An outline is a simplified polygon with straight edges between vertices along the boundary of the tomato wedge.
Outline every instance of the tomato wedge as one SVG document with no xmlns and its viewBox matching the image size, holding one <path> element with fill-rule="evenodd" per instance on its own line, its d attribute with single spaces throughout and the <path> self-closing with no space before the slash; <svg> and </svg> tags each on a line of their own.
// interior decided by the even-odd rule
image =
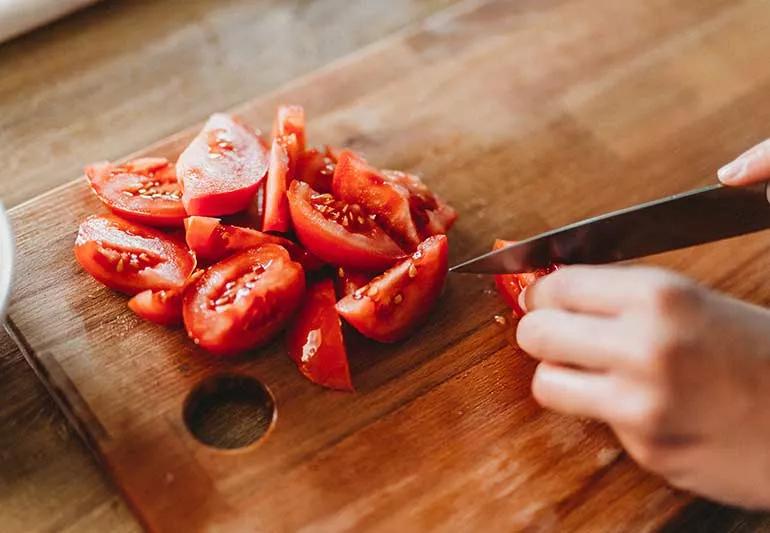
<svg viewBox="0 0 770 533">
<path fill-rule="evenodd" d="M 318 282 L 308 288 L 304 302 L 292 326 L 287 333 L 287 344 L 289 357 L 296 363 L 301 373 L 311 381 L 328 388 L 347 391 L 353 390 L 350 374 L 348 360 L 339 317 L 335 308 L 336 300 L 334 285 L 331 280 L 327 279 Z"/>
<path fill-rule="evenodd" d="M 183 192 L 182 199 L 186 212 L 190 215 L 216 216 L 231 214 L 247 209 L 254 197 L 268 169 L 268 151 L 255 133 L 230 115 L 222 114 L 214 114 L 209 119 L 201 131 L 179 157 L 176 168 Z"/>
<path fill-rule="evenodd" d="M 306 144 L 305 121 L 304 107 L 297 105 L 280 105 L 277 110 L 276 117 L 273 128 L 272 137 L 278 139 L 292 135 L 296 137 L 298 154 L 304 153 Z"/>
<path fill-rule="evenodd" d="M 301 265 L 292 261 L 284 248 L 274 244 L 266 244 L 259 248 L 246 250 L 210 267 L 201 278 L 185 291 L 183 303 L 183 317 L 188 335 L 194 342 L 213 354 L 221 356 L 232 355 L 266 344 L 283 328 L 301 303 L 305 288 L 305 278 Z"/>
<path fill-rule="evenodd" d="M 341 267 L 336 270 L 335 284 L 339 298 L 349 295 L 369 283 L 374 276 L 368 273 L 347 269 Z"/>
<path fill-rule="evenodd" d="M 288 184 L 292 179 L 289 150 L 296 152 L 297 138 L 292 134 L 282 140 L 274 139 L 271 147 L 270 160 L 264 198 L 264 220 L 262 230 L 267 231 L 285 232 L 289 230 L 291 221 L 286 193 Z"/>
<path fill-rule="evenodd" d="M 128 306 L 135 314 L 144 319 L 165 326 L 176 326 L 182 324 L 182 302 L 184 290 L 203 275 L 204 270 L 196 270 L 188 279 L 183 288 L 156 291 L 146 290 L 129 299 Z"/>
<path fill-rule="evenodd" d="M 118 165 L 107 162 L 94 163 L 85 168 L 85 174 L 94 193 L 114 213 L 126 219 L 153 226 L 167 227 L 180 226 L 186 214 L 181 198 L 181 190 L 176 178 L 175 167 L 166 158 L 150 157 L 137 159 Z"/>
<path fill-rule="evenodd" d="M 445 234 L 449 231 L 459 216 L 456 211 L 439 197 L 430 191 L 420 178 L 412 174 L 390 170 L 383 170 L 382 175 L 392 183 L 397 184 L 408 190 L 411 214 L 421 238 L 424 239 L 432 235 Z"/>
<path fill-rule="evenodd" d="M 498 291 L 505 302 L 512 310 L 515 318 L 519 318 L 523 317 L 525 313 L 519 304 L 519 297 L 524 288 L 532 284 L 538 279 L 551 273 L 559 268 L 556 264 L 552 266 L 529 273 L 513 274 L 495 275 L 495 281 Z M 496 250 L 516 243 L 514 241 L 508 241 L 497 239 L 492 250 Z"/>
<path fill-rule="evenodd" d="M 426 318 L 439 296 L 444 284 L 448 269 L 448 245 L 446 235 L 432 236 L 420 244 L 414 254 L 373 280 L 367 285 L 340 300 L 336 307 L 340 315 L 357 330 L 365 336 L 381 342 L 396 342 L 403 339 L 416 329 Z"/>
<path fill-rule="evenodd" d="M 293 260 L 299 262 L 305 270 L 310 271 L 316 270 L 322 267 L 323 263 L 299 245 L 285 238 L 261 232 L 253 229 L 224 224 L 217 218 L 194 216 L 187 218 L 184 223 L 186 232 L 185 236 L 187 244 L 200 260 L 210 263 L 218 261 L 243 250 L 255 248 L 268 243 L 278 244 L 286 249 Z"/>
<path fill-rule="evenodd" d="M 322 193 L 332 193 L 332 181 L 337 161 L 333 149 L 327 146 L 324 152 L 314 148 L 306 151 L 299 157 L 295 177 L 297 179 L 306 182 L 315 190 Z"/>
<path fill-rule="evenodd" d="M 403 253 L 399 246 L 380 228 L 360 206 L 339 201 L 329 194 L 319 194 L 304 182 L 293 181 L 288 191 L 289 207 L 297 236 L 305 248 L 321 259 L 336 266 L 367 271 L 380 271 L 394 264 Z"/>
<path fill-rule="evenodd" d="M 376 215 L 376 220 L 404 249 L 414 250 L 421 240 L 411 214 L 410 205 L 410 192 L 406 187 L 388 179 L 377 170 L 369 165 L 361 156 L 350 150 L 343 150 L 340 154 L 334 173 L 332 186 L 335 197 L 348 203 L 360 205 L 369 212 Z"/>
</svg>

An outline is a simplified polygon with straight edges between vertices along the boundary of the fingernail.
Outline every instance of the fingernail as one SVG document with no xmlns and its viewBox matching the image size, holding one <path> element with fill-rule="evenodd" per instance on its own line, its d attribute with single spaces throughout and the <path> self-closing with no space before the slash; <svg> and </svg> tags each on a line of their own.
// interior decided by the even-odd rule
<svg viewBox="0 0 770 533">
<path fill-rule="evenodd" d="M 745 172 L 748 161 L 748 156 L 743 156 L 719 169 L 718 174 L 720 181 L 727 183 L 733 182 L 739 179 Z"/>
<path fill-rule="evenodd" d="M 525 296 L 527 288 L 524 288 L 520 293 L 518 298 L 518 302 L 519 306 L 524 313 L 528 312 L 526 307 Z"/>
</svg>

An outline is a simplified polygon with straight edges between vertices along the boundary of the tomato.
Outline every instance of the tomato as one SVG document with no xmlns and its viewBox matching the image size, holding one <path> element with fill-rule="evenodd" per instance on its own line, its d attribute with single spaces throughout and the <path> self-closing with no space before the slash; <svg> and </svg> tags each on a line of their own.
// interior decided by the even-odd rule
<svg viewBox="0 0 770 533">
<path fill-rule="evenodd" d="M 264 198 L 264 220 L 262 230 L 267 231 L 285 232 L 289 230 L 291 221 L 286 193 L 288 183 L 292 180 L 289 151 L 288 147 L 293 146 L 292 151 L 296 152 L 296 137 L 292 134 L 282 140 L 277 139 L 273 140 L 270 157 L 270 162 Z"/>
<path fill-rule="evenodd" d="M 345 150 L 340 153 L 333 179 L 333 194 L 342 201 L 358 204 L 376 216 L 376 220 L 404 249 L 413 250 L 421 242 L 410 209 L 410 192 L 406 187 L 389 179 L 372 167 L 359 155 L 349 150 Z"/>
<path fill-rule="evenodd" d="M 150 157 L 138 159 L 117 165 L 106 162 L 95 163 L 85 168 L 85 174 L 92 189 L 101 201 L 114 213 L 124 218 L 148 225 L 161 227 L 180 226 L 186 214 L 181 198 L 181 190 L 177 181 L 175 167 L 165 158 Z"/>
<path fill-rule="evenodd" d="M 519 296 L 524 288 L 532 284 L 538 279 L 558 269 L 557 264 L 552 266 L 529 273 L 495 275 L 495 281 L 498 291 L 505 302 L 512 310 L 515 318 L 519 318 L 523 317 L 525 313 L 519 304 Z M 497 239 L 492 250 L 496 250 L 514 244 L 514 241 L 508 241 Z"/>
<path fill-rule="evenodd" d="M 457 212 L 431 191 L 417 176 L 399 171 L 385 170 L 381 173 L 386 179 L 407 189 L 410 195 L 409 200 L 411 213 L 421 238 L 424 239 L 432 235 L 445 234 L 450 230 L 458 217 Z"/>
<path fill-rule="evenodd" d="M 431 237 L 421 243 L 415 253 L 380 276 L 376 277 L 367 285 L 340 300 L 336 307 L 340 315 L 357 330 L 365 336 L 381 342 L 396 342 L 406 337 L 425 320 L 439 296 L 444 284 L 448 269 L 448 243 L 445 235 Z"/>
<path fill-rule="evenodd" d="M 295 178 L 307 183 L 315 190 L 322 193 L 332 193 L 332 179 L 336 167 L 337 159 L 333 152 L 333 149 L 327 146 L 324 153 L 316 149 L 311 149 L 304 152 L 299 158 L 296 171 Z"/>
<path fill-rule="evenodd" d="M 314 383 L 333 389 L 349 391 L 353 390 L 350 374 L 348 360 L 339 317 L 335 308 L 336 300 L 334 286 L 331 280 L 327 279 L 318 282 L 308 288 L 304 302 L 292 326 L 287 333 L 287 344 L 289 357 L 296 363 L 301 373 Z"/>
<path fill-rule="evenodd" d="M 195 258 L 183 244 L 157 230 L 126 221 L 114 215 L 90 216 L 80 225 L 74 249 L 76 258 L 80 265 L 95 278 L 110 288 L 132 295 L 147 290 L 159 290 L 181 288 L 196 266 Z"/>
<path fill-rule="evenodd" d="M 210 267 L 201 278 L 185 291 L 183 302 L 183 319 L 188 335 L 194 342 L 213 354 L 222 356 L 231 355 L 266 344 L 285 326 L 300 304 L 305 290 L 304 272 L 301 265 L 291 260 L 287 251 L 276 244 L 265 244 L 259 248 L 246 250 Z"/>
<path fill-rule="evenodd" d="M 295 135 L 297 143 L 297 153 L 300 154 L 305 151 L 306 141 L 304 107 L 297 105 L 282 105 L 278 107 L 273 128 L 272 137 L 278 139 L 292 135 Z"/>
<path fill-rule="evenodd" d="M 229 115 L 223 114 L 214 114 L 209 119 L 203 129 L 179 156 L 176 168 L 183 192 L 182 199 L 186 212 L 190 215 L 217 216 L 231 214 L 247 209 L 252 201 L 267 171 L 268 165 L 268 151 L 255 133 L 240 122 Z"/>
<path fill-rule="evenodd" d="M 373 275 L 368 273 L 347 269 L 340 267 L 337 271 L 335 278 L 337 293 L 340 298 L 351 294 L 362 287 L 368 284 L 372 280 Z"/>
<path fill-rule="evenodd" d="M 341 266 L 354 269 L 375 271 L 384 269 L 395 263 L 404 253 L 399 247 L 371 218 L 360 206 L 339 201 L 329 194 L 319 194 L 304 182 L 293 181 L 288 191 L 289 207 L 297 236 L 306 249 L 321 259 L 336 266 Z"/>
<path fill-rule="evenodd" d="M 311 255 L 299 245 L 285 238 L 242 227 L 224 224 L 217 218 L 193 216 L 186 219 L 184 223 L 186 231 L 185 236 L 187 244 L 200 260 L 210 263 L 218 261 L 240 251 L 270 243 L 277 244 L 283 247 L 289 252 L 292 259 L 302 264 L 303 268 L 310 271 L 319 269 L 323 264 L 320 260 Z"/>
<path fill-rule="evenodd" d="M 167 326 L 176 326 L 182 324 L 182 302 L 184 290 L 203 275 L 204 270 L 197 270 L 188 278 L 183 288 L 156 291 L 146 290 L 129 299 L 128 306 L 135 314 L 144 319 L 157 324 Z"/>
</svg>

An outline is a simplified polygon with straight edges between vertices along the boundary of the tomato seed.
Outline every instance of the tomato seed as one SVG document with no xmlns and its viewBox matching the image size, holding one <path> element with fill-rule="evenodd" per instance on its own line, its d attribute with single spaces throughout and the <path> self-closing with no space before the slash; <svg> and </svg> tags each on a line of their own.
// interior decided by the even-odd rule
<svg viewBox="0 0 770 533">
<path fill-rule="evenodd" d="M 408 270 L 408 275 L 411 279 L 412 278 L 416 277 L 417 273 L 417 267 L 413 264 L 411 264 Z"/>
<path fill-rule="evenodd" d="M 400 293 L 399 293 L 394 297 L 393 302 L 397 305 L 403 302 L 403 295 Z"/>
</svg>

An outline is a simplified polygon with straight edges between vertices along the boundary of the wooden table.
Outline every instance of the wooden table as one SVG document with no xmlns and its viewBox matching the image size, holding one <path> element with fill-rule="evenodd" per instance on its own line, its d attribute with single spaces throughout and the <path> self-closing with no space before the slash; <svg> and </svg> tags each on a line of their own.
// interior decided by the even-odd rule
<svg viewBox="0 0 770 533">
<path fill-rule="evenodd" d="M 118 157 L 199 120 L 213 110 L 224 109 L 277 86 L 453 3 L 449 0 L 404 0 L 359 2 L 354 5 L 340 0 L 251 2 L 234 0 L 227 2 L 106 2 L 54 25 L 0 47 L 0 155 L 4 164 L 0 195 L 8 206 L 16 205 L 77 175 L 84 161 Z M 0 412 L 0 520 L 3 531 L 60 530 L 130 531 L 138 528 L 118 496 L 68 428 L 10 340 L 0 339 L 0 396 L 4 398 Z M 670 528 L 700 527 L 718 531 L 732 526 L 740 530 L 770 529 L 770 518 L 726 509 L 703 502 L 690 507 Z M 709 1 L 712 9 L 727 8 L 728 2 Z"/>
</svg>

